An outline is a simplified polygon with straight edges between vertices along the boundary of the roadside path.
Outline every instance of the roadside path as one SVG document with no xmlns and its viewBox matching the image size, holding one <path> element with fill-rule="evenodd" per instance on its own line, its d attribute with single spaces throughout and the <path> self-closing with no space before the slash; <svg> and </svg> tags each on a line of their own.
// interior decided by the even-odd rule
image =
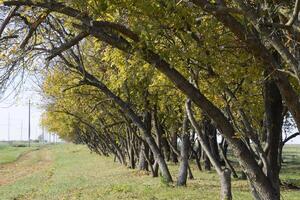
<svg viewBox="0 0 300 200">
<path fill-rule="evenodd" d="M 36 172 L 46 168 L 52 163 L 52 156 L 50 151 L 47 147 L 45 148 L 41 148 L 36 150 L 32 150 L 27 152 L 22 155 L 15 161 L 11 163 L 4 164 L 0 164 L 0 186 L 13 183 L 17 180 L 27 176 L 31 175 Z"/>
</svg>

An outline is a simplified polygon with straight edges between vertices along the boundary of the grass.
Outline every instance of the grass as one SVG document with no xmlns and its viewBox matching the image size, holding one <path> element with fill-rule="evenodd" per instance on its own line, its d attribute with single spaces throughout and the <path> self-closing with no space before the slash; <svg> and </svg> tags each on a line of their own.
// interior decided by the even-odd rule
<svg viewBox="0 0 300 200">
<path fill-rule="evenodd" d="M 20 142 L 18 143 L 10 144 L 2 142 L 0 144 L 0 164 L 3 164 L 13 162 L 17 160 L 21 155 L 31 150 L 37 149 L 38 146 L 39 145 L 35 144 L 30 147 L 24 146 L 26 147 L 16 147 L 16 146 L 21 144 Z"/>
<path fill-rule="evenodd" d="M 92 154 L 83 146 L 68 144 L 56 145 L 43 148 L 44 153 L 49 157 L 49 164 L 45 167 L 24 177 L 19 179 L 12 183 L 0 186 L 0 200 L 10 199 L 19 200 L 33 199 L 40 200 L 64 200 L 83 199 L 81 200 L 98 199 L 163 199 L 197 199 L 212 200 L 219 199 L 219 183 L 218 176 L 213 172 L 199 172 L 194 165 L 192 166 L 195 178 L 195 180 L 189 180 L 187 187 L 166 186 L 162 182 L 160 178 L 153 178 L 144 172 L 128 169 L 112 161 L 112 158 L 101 157 L 95 154 Z M 289 165 L 285 164 L 281 178 L 285 181 L 293 180 L 300 181 L 300 146 L 288 146 L 285 150 L 285 161 L 290 163 Z M 252 199 L 248 189 L 247 181 L 237 180 L 233 180 L 233 198 L 239 200 L 248 200 Z M 282 195 L 283 199 L 294 200 L 299 199 L 300 192 L 295 191 L 283 190 Z M 170 169 L 175 180 L 178 167 L 170 163 Z M 34 151 L 29 154 L 37 154 L 41 151 Z"/>
<path fill-rule="evenodd" d="M 300 186 L 300 145 L 286 145 L 285 149 L 284 150 L 284 162 L 282 166 L 281 177 L 281 179 L 283 182 L 292 183 L 296 185 Z"/>
</svg>

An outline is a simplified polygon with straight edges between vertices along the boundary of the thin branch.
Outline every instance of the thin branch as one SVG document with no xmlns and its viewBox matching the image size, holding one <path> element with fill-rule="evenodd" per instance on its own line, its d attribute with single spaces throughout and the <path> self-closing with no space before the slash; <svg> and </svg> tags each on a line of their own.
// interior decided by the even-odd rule
<svg viewBox="0 0 300 200">
<path fill-rule="evenodd" d="M 32 36 L 36 30 L 39 25 L 46 19 L 49 13 L 48 11 L 47 13 L 45 13 L 41 14 L 35 22 L 30 25 L 30 28 L 28 32 L 23 40 L 20 45 L 20 48 L 23 49 L 25 48 L 29 40 Z"/>
<path fill-rule="evenodd" d="M 10 36 L 5 36 L 1 38 L 0 37 L 0 42 L 3 41 L 7 40 L 8 39 L 13 39 L 18 38 L 18 35 L 12 35 Z"/>
<path fill-rule="evenodd" d="M 296 20 L 298 16 L 300 9 L 300 0 L 296 0 L 292 16 L 288 22 L 285 24 L 288 26 L 294 25 L 293 24 Z"/>
<path fill-rule="evenodd" d="M 10 20 L 14 15 L 18 9 L 20 7 L 16 6 L 13 6 L 10 10 L 8 14 L 6 16 L 1 26 L 0 27 L 0 39 L 1 37 L 1 36 L 5 28 L 9 22 Z"/>
<path fill-rule="evenodd" d="M 297 79 L 297 76 L 292 72 L 287 70 L 281 69 L 276 69 L 276 71 L 286 74 L 292 77 Z"/>
<path fill-rule="evenodd" d="M 300 133 L 298 132 L 297 132 L 293 134 L 288 137 L 282 142 L 282 146 L 284 146 L 287 142 L 296 137 L 299 135 L 300 135 Z"/>
<path fill-rule="evenodd" d="M 73 46 L 77 44 L 83 39 L 89 35 L 90 34 L 86 32 L 82 32 L 79 34 L 74 38 L 68 42 L 63 44 L 59 47 L 54 49 L 50 51 L 51 55 L 46 59 L 49 60 L 50 60 L 57 56 L 63 52 L 67 50 Z"/>
<path fill-rule="evenodd" d="M 49 11 L 56 12 L 67 15 L 68 16 L 73 17 L 79 20 L 87 26 L 90 26 L 95 27 L 102 30 L 103 33 L 103 28 L 109 28 L 118 32 L 131 39 L 136 42 L 139 41 L 138 35 L 137 35 L 129 29 L 126 26 L 111 22 L 103 21 L 95 21 L 89 16 L 87 14 L 80 11 L 67 6 L 62 3 L 53 1 L 45 2 L 36 2 L 20 0 L 21 1 L 4 1 L 3 5 L 10 6 L 33 6 L 48 9 Z"/>
</svg>

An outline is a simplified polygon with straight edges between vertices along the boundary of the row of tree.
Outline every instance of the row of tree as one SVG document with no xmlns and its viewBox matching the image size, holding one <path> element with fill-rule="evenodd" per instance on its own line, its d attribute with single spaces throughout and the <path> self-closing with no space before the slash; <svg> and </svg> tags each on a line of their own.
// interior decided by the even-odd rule
<svg viewBox="0 0 300 200">
<path fill-rule="evenodd" d="M 39 76 L 44 79 L 43 89 L 46 99 L 47 111 L 44 116 L 43 123 L 51 131 L 56 132 L 63 138 L 79 143 L 84 143 L 92 150 L 102 155 L 114 155 L 119 162 L 130 167 L 150 171 L 155 178 L 160 173 L 166 183 L 173 181 L 166 161 L 180 162 L 177 185 L 185 185 L 188 177 L 192 178 L 192 172 L 188 160 L 195 160 L 198 168 L 202 169 L 200 159 L 204 160 L 204 167 L 208 169 L 213 166 L 220 178 L 222 199 L 232 199 L 231 190 L 231 175 L 238 176 L 228 157 L 228 148 L 232 151 L 249 182 L 254 199 L 271 200 L 280 199 L 280 174 L 282 147 L 288 140 L 298 135 L 298 133 L 286 138 L 282 131 L 284 119 L 288 122 L 293 117 L 298 128 L 300 124 L 299 79 L 299 24 L 298 15 L 300 6 L 298 2 L 286 1 L 284 5 L 276 1 L 247 1 L 237 0 L 227 1 L 219 0 L 212 2 L 205 0 L 136 1 L 132 0 L 90 1 L 74 0 L 66 2 L 48 1 L 27 1 L 4 1 L 1 9 L 5 15 L 1 13 L 0 42 L 1 89 L 6 87 L 18 72 L 39 72 Z"/>
</svg>

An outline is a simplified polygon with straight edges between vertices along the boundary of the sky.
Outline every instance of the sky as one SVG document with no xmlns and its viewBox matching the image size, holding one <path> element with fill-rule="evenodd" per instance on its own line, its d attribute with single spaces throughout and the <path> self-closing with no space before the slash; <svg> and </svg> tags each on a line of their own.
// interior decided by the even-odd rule
<svg viewBox="0 0 300 200">
<path fill-rule="evenodd" d="M 0 100 L 0 141 L 15 140 L 28 140 L 29 108 L 28 109 L 29 99 L 31 102 L 31 139 L 37 139 L 39 135 L 41 135 L 43 130 L 40 123 L 41 116 L 44 110 L 41 107 L 41 96 L 39 95 L 38 88 L 32 80 L 28 80 L 24 85 L 20 91 L 16 93 L 10 87 Z M 48 140 L 50 136 L 45 129 L 45 139 Z M 53 142 L 53 135 L 51 139 Z"/>
</svg>

